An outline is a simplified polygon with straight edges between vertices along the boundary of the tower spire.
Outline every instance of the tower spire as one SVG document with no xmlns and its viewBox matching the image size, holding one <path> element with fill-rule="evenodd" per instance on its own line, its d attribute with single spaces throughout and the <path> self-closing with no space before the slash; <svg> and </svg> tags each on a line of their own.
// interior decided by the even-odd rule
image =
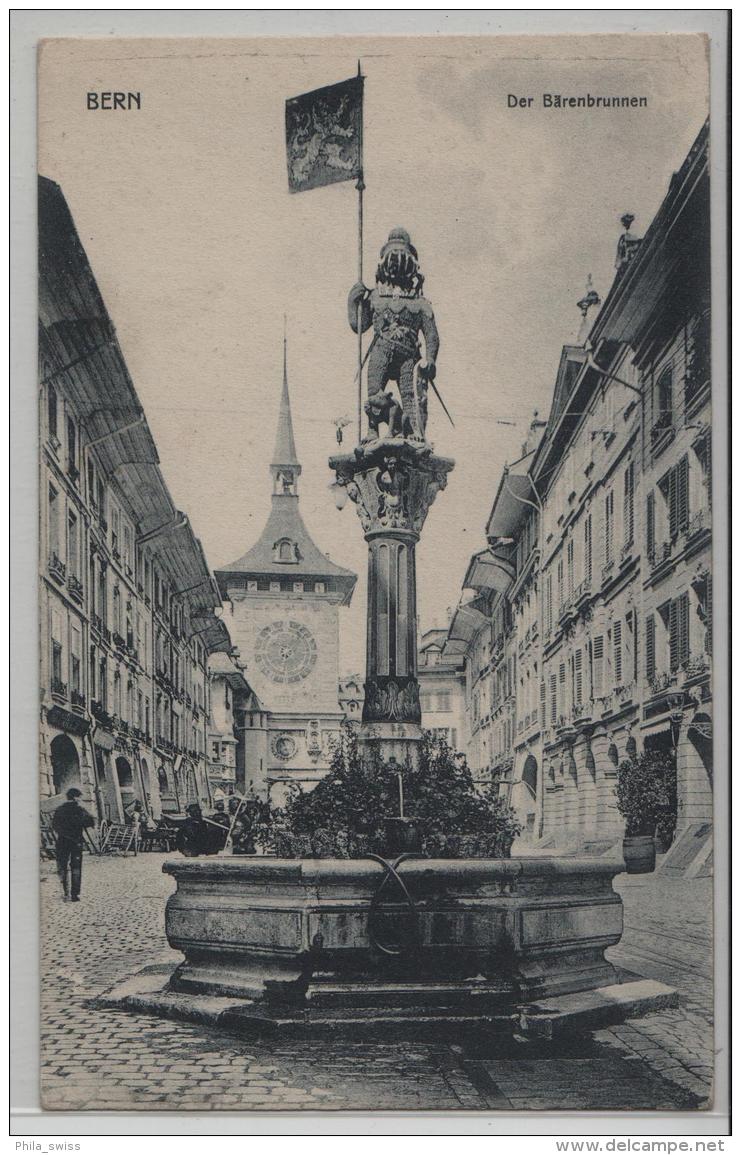
<svg viewBox="0 0 741 1155">
<path fill-rule="evenodd" d="M 291 414 L 287 369 L 287 342 L 286 319 L 284 314 L 283 359 L 283 376 L 276 438 L 271 467 L 274 483 L 273 495 L 297 496 L 297 479 L 301 472 L 301 466 L 297 458 Z"/>
</svg>

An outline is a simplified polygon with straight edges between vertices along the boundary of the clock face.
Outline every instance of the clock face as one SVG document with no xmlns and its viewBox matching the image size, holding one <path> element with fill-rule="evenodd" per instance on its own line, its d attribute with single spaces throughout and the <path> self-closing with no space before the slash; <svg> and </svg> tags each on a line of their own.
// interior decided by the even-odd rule
<svg viewBox="0 0 741 1155">
<path fill-rule="evenodd" d="M 265 627 L 258 635 L 255 647 L 255 658 L 262 673 L 273 681 L 280 684 L 296 683 L 307 677 L 315 665 L 317 654 L 316 643 L 309 629 L 302 624 L 292 621 L 276 621 Z"/>
</svg>

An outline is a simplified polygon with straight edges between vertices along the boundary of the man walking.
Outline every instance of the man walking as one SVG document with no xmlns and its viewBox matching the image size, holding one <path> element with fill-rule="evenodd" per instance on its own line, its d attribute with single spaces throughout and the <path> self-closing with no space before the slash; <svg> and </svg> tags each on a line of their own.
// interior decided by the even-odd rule
<svg viewBox="0 0 741 1155">
<path fill-rule="evenodd" d="M 74 902 L 79 901 L 80 897 L 84 830 L 94 825 L 94 818 L 78 802 L 83 793 L 75 787 L 68 789 L 66 796 L 68 801 L 59 806 L 53 816 L 52 824 L 56 837 L 56 854 L 57 870 L 63 889 L 65 898 L 69 897 Z M 71 894 L 70 891 L 70 879 L 71 874 Z"/>
</svg>

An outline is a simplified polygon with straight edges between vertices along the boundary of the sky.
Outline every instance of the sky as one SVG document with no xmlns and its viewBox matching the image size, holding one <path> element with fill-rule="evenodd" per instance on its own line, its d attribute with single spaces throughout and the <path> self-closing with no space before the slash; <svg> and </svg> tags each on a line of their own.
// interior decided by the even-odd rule
<svg viewBox="0 0 741 1155">
<path fill-rule="evenodd" d="M 603 299 L 611 285 L 622 213 L 635 213 L 634 235 L 647 229 L 707 114 L 707 48 L 700 35 L 291 40 L 187 39 L 46 41 L 39 57 L 39 172 L 61 184 L 108 309 L 160 454 L 162 469 L 177 506 L 187 513 L 214 569 L 239 557 L 259 537 L 270 508 L 269 472 L 281 387 L 283 314 L 287 315 L 289 375 L 304 521 L 322 551 L 360 575 L 351 607 L 341 611 L 341 672 L 364 668 L 366 548 L 353 506 L 334 508 L 327 458 L 337 450 L 334 419 L 356 412 L 356 340 L 346 322 L 346 294 L 357 278 L 357 195 L 351 182 L 291 195 L 286 182 L 284 100 L 354 75 L 359 59 L 364 73 L 365 282 L 371 284 L 380 248 L 393 226 L 411 232 L 441 335 L 437 381 L 456 426 L 431 399 L 428 435 L 438 451 L 458 463 L 428 517 L 418 550 L 418 603 L 421 629 L 445 624 L 472 553 L 486 546 L 484 528 L 504 463 L 518 458 L 533 413 L 547 417 L 562 344 L 576 337 L 587 274 Z M 542 108 L 542 94 L 647 96 L 647 108 L 598 110 Z M 87 91 L 140 91 L 140 110 L 87 110 Z M 530 108 L 508 108 L 508 95 L 535 97 Z"/>
</svg>

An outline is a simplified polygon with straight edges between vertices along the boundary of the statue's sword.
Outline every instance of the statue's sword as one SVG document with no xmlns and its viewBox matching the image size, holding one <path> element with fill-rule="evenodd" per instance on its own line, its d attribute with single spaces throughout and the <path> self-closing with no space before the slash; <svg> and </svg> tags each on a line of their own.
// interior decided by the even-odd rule
<svg viewBox="0 0 741 1155">
<path fill-rule="evenodd" d="M 454 422 L 444 402 L 438 389 L 433 380 L 428 378 L 428 384 L 432 388 L 452 426 L 455 427 Z"/>
</svg>

